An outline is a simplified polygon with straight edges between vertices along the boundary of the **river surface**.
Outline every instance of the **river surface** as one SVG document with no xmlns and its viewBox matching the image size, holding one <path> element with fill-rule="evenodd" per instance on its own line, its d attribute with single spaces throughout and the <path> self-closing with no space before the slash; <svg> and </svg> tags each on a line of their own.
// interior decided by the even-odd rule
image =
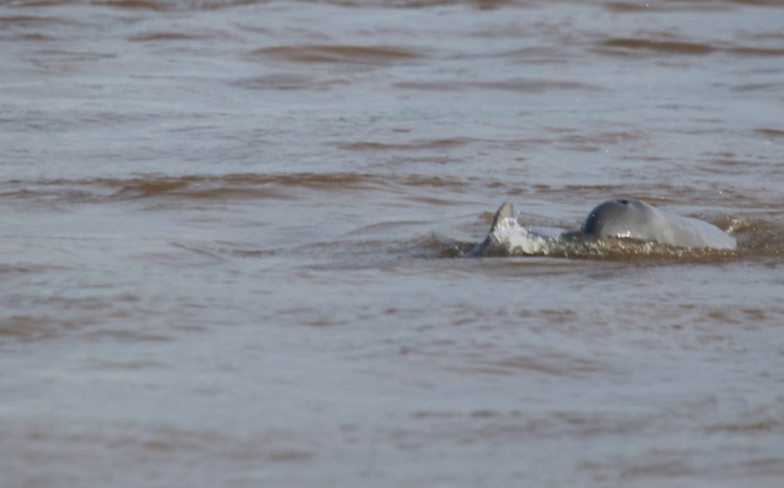
<svg viewBox="0 0 784 488">
<path fill-rule="evenodd" d="M 710 1 L 339 0 L 322 2 L 233 0 L 4 0 L 0 10 L 0 487 L 358 487 L 784 487 L 784 9 L 778 0 Z M 465 258 L 484 238 L 499 204 L 513 201 L 521 225 L 576 230 L 591 208 L 611 197 L 639 198 L 667 211 L 711 222 L 739 239 L 736 252 L 639 247 L 604 253 Z"/>
</svg>

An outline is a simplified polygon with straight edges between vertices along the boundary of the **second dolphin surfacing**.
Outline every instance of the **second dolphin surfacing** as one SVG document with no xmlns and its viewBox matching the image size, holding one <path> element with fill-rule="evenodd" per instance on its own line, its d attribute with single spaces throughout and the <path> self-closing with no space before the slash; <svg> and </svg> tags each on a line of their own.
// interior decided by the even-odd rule
<svg viewBox="0 0 784 488">
<path fill-rule="evenodd" d="M 606 201 L 600 204 L 589 213 L 582 225 L 580 231 L 563 233 L 559 235 L 538 234 L 517 224 L 513 207 L 507 201 L 498 210 L 487 238 L 470 252 L 470 256 L 480 256 L 503 253 L 537 254 L 536 249 L 565 237 L 573 238 L 582 236 L 599 238 L 603 237 L 629 239 L 685 248 L 733 250 L 737 247 L 737 240 L 712 224 L 696 219 L 668 213 L 639 200 L 621 198 Z"/>
</svg>

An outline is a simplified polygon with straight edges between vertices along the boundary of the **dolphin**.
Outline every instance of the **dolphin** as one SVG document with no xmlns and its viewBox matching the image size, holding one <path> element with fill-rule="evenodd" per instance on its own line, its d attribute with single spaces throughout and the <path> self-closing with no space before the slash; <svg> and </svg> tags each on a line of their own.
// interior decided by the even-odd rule
<svg viewBox="0 0 784 488">
<path fill-rule="evenodd" d="M 585 235 L 604 237 L 628 238 L 687 248 L 736 249 L 737 240 L 712 224 L 696 219 L 668 213 L 639 200 L 621 198 L 603 202 L 592 210 L 584 221 L 581 230 Z"/>
<path fill-rule="evenodd" d="M 734 250 L 737 246 L 737 240 L 712 224 L 696 219 L 672 214 L 656 208 L 640 200 L 621 198 L 604 201 L 589 212 L 579 231 L 569 231 L 556 235 L 539 234 L 517 225 L 512 204 L 508 202 L 502 204 L 496 214 L 488 236 L 483 242 L 476 246 L 469 256 L 482 256 L 520 248 L 526 254 L 526 248 L 539 249 L 546 243 L 557 243 L 561 238 L 602 237 L 631 239 L 678 247 L 726 250 Z"/>
</svg>

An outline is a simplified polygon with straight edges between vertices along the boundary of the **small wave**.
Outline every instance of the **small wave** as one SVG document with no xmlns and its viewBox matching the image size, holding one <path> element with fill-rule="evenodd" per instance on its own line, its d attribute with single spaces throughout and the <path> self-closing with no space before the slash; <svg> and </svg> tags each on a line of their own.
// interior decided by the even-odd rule
<svg viewBox="0 0 784 488">
<path fill-rule="evenodd" d="M 395 88 L 417 90 L 448 91 L 479 90 L 494 90 L 520 92 L 530 92 L 565 91 L 573 90 L 594 92 L 601 91 L 602 87 L 592 84 L 560 80 L 534 80 L 514 79 L 502 81 L 464 81 L 444 80 L 436 82 L 400 82 L 394 84 Z"/>
<path fill-rule="evenodd" d="M 256 245 L 249 243 L 226 241 L 191 242 L 181 241 L 172 241 L 168 243 L 173 247 L 206 258 L 207 260 L 222 261 L 230 257 L 249 258 L 258 258 L 271 256 L 279 253 L 279 251 L 265 248 L 261 248 Z"/>
<path fill-rule="evenodd" d="M 419 140 L 406 144 L 398 144 L 384 143 L 372 141 L 365 141 L 343 144 L 340 147 L 346 150 L 355 151 L 403 150 L 411 150 L 438 149 L 463 146 L 475 141 L 474 139 L 466 138 L 448 138 L 446 139 Z"/>
<path fill-rule="evenodd" d="M 784 130 L 773 129 L 769 128 L 759 128 L 754 131 L 768 138 L 784 138 Z"/>
<path fill-rule="evenodd" d="M 729 232 L 734 232 L 738 237 L 739 248 L 743 254 L 751 256 L 784 256 L 784 223 L 758 218 L 743 218 L 730 216 L 723 219 L 717 223 L 721 227 L 726 226 Z"/>
<path fill-rule="evenodd" d="M 19 314 L 15 315 L 0 317 L 0 344 L 6 339 L 12 338 L 24 342 L 31 342 L 60 336 L 89 324 L 92 326 L 91 321 L 82 319 L 77 320 L 43 314 L 39 315 L 31 314 Z"/>
<path fill-rule="evenodd" d="M 92 0 L 91 5 L 121 9 L 163 12 L 178 11 L 218 10 L 247 5 L 268 4 L 275 0 Z M 322 3 L 344 7 L 354 7 L 365 8 L 369 7 L 392 8 L 410 8 L 414 9 L 447 5 L 464 5 L 464 0 L 327 0 Z M 472 0 L 471 3 L 481 10 L 489 10 L 516 3 L 516 0 Z M 299 0 L 302 4 L 314 3 L 314 0 Z M 57 3 L 65 3 L 72 0 L 63 0 Z M 45 3 L 55 3 L 57 0 L 52 0 Z"/>
<path fill-rule="evenodd" d="M 620 55 L 628 55 L 633 52 L 640 51 L 647 51 L 665 54 L 684 55 L 705 55 L 720 52 L 732 55 L 747 56 L 765 56 L 769 57 L 784 56 L 784 49 L 778 48 L 753 47 L 747 46 L 726 46 L 676 40 L 667 40 L 644 38 L 613 38 L 602 41 L 598 45 L 597 52 L 605 54 Z"/>
<path fill-rule="evenodd" d="M 192 34 L 177 32 L 153 32 L 149 33 L 141 34 L 129 38 L 130 41 L 139 42 L 169 41 L 194 40 L 202 39 L 203 40 L 213 39 L 214 36 L 202 34 Z"/>
<path fill-rule="evenodd" d="M 205 10 L 217 10 L 239 6 L 270 3 L 273 0 L 92 0 L 89 4 L 97 6 L 114 8 L 126 10 L 135 10 L 161 12 Z"/>
<path fill-rule="evenodd" d="M 773 57 L 780 56 L 784 56 L 784 49 L 780 48 L 770 48 L 748 47 L 738 47 L 736 48 L 732 48 L 727 50 L 727 52 L 743 56 L 769 56 Z"/>
<path fill-rule="evenodd" d="M 17 180 L 0 181 L 0 198 L 53 205 L 163 199 L 187 201 L 197 200 L 295 199 L 299 192 L 391 191 L 396 193 L 407 188 L 431 187 L 436 188 L 461 189 L 471 184 L 458 178 L 414 174 L 403 176 L 346 172 L 342 173 L 299 173 L 277 174 L 249 173 L 214 176 L 208 175 L 191 175 L 177 176 L 147 175 L 125 178 Z"/>
<path fill-rule="evenodd" d="M 539 373 L 561 377 L 578 376 L 587 375 L 601 372 L 614 373 L 614 368 L 610 364 L 591 358 L 575 356 L 564 352 L 554 350 L 552 351 L 538 351 L 534 354 L 528 355 L 519 355 L 486 361 L 484 365 L 486 366 L 482 372 L 509 375 L 518 373 L 522 370 L 534 373 Z"/>
<path fill-rule="evenodd" d="M 10 274 L 23 274 L 40 272 L 44 272 L 53 267 L 32 264 L 30 265 L 15 265 L 4 263 L 0 263 L 0 276 Z"/>
<path fill-rule="evenodd" d="M 313 76 L 308 75 L 284 73 L 285 74 L 275 74 L 249 78 L 245 78 L 233 81 L 231 84 L 238 87 L 251 90 L 281 90 L 286 91 L 315 89 L 319 90 L 326 89 L 350 83 L 349 81 L 340 78 L 323 80 Z"/>
<path fill-rule="evenodd" d="M 299 46 L 282 46 L 258 49 L 249 53 L 250 58 L 261 57 L 303 63 L 338 63 L 361 64 L 386 64 L 395 60 L 418 58 L 421 54 L 406 48 L 383 46 L 322 45 L 301 45 Z"/>
<path fill-rule="evenodd" d="M 606 48 L 608 53 L 618 53 L 618 50 L 625 54 L 632 50 L 638 50 L 642 49 L 671 54 L 700 55 L 708 54 L 713 52 L 717 49 L 710 45 L 699 43 L 695 43 L 680 41 L 662 41 L 649 39 L 627 38 L 612 38 L 599 43 L 602 48 Z"/>
<path fill-rule="evenodd" d="M 105 6 L 126 9 L 137 9 L 144 10 L 163 11 L 168 10 L 165 3 L 143 0 L 94 0 L 91 5 L 101 6 Z"/>
</svg>

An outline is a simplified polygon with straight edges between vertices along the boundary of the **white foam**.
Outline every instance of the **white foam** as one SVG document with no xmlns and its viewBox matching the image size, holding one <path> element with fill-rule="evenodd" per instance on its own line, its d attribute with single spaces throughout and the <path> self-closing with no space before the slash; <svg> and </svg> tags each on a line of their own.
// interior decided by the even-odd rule
<svg viewBox="0 0 784 488">
<path fill-rule="evenodd" d="M 493 243 L 493 247 L 500 247 L 506 250 L 509 254 L 518 255 L 539 255 L 548 254 L 559 237 L 544 235 L 536 232 L 520 225 L 515 216 L 505 218 L 498 222 L 490 235 Z"/>
</svg>

